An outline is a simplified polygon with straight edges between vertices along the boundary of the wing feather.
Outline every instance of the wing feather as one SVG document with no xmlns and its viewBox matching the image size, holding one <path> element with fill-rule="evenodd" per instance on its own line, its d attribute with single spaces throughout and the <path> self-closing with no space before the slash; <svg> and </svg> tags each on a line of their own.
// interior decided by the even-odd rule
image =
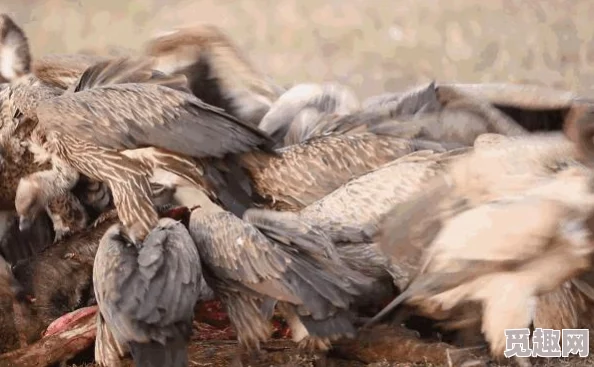
<svg viewBox="0 0 594 367">
<path fill-rule="evenodd" d="M 99 61 L 85 69 L 76 82 L 69 91 L 78 92 L 103 86 L 130 83 L 148 83 L 161 85 L 187 93 L 190 93 L 185 76 L 181 75 L 170 76 L 156 70 L 152 69 L 153 64 L 150 60 L 141 58 L 137 59 L 126 57 L 117 58 Z"/>
<path fill-rule="evenodd" d="M 232 281 L 237 288 L 243 286 L 264 296 L 298 305 L 305 305 L 311 313 L 317 317 L 323 317 L 329 313 L 332 306 L 346 308 L 354 294 L 358 294 L 359 282 L 367 286 L 372 281 L 359 274 L 356 274 L 338 261 L 308 253 L 307 249 L 314 245 L 299 246 L 300 240 L 290 240 L 299 236 L 293 225 L 279 225 L 275 231 L 269 223 L 267 232 L 273 232 L 290 245 L 267 237 L 251 224 L 226 212 L 204 215 L 195 211 L 192 216 L 190 230 L 204 262 L 215 277 L 227 282 Z M 264 224 L 266 220 L 255 220 L 262 213 L 248 212 L 248 218 Z M 319 237 L 306 230 L 311 239 Z M 307 234 L 300 241 L 306 241 Z M 275 218 L 268 218 L 269 222 Z"/>
<path fill-rule="evenodd" d="M 48 129 L 71 135 L 105 148 L 118 150 L 133 149 L 153 146 L 181 154 L 197 157 L 213 156 L 221 157 L 228 153 L 240 153 L 271 142 L 270 138 L 264 133 L 234 118 L 217 108 L 204 103 L 192 95 L 154 84 L 122 84 L 90 89 L 75 93 L 69 93 L 38 104 L 37 113 L 41 124 Z"/>
<path fill-rule="evenodd" d="M 163 218 L 156 229 L 147 236 L 142 247 L 138 249 L 127 244 L 120 235 L 120 227 L 116 225 L 110 228 L 103 237 L 96 257 L 94 269 L 94 283 L 97 300 L 102 314 L 119 342 L 142 342 L 156 341 L 164 344 L 168 338 L 189 335 L 194 306 L 198 299 L 199 293 L 201 268 L 198 253 L 190 235 L 182 224 L 169 218 Z"/>
</svg>

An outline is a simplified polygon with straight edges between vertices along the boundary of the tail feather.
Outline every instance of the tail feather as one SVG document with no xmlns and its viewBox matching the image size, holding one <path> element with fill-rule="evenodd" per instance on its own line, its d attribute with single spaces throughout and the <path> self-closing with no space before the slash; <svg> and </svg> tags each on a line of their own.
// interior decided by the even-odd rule
<svg viewBox="0 0 594 367">
<path fill-rule="evenodd" d="M 188 366 L 187 343 L 182 339 L 176 339 L 164 345 L 157 342 L 142 343 L 130 342 L 129 344 L 130 352 L 136 366 L 143 367 L 183 367 Z"/>
</svg>

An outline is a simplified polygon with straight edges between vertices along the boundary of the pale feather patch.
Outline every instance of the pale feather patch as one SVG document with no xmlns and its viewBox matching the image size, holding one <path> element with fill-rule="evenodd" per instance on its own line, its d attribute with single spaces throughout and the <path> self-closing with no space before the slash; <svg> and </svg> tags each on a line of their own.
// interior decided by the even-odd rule
<svg viewBox="0 0 594 367">
<path fill-rule="evenodd" d="M 190 66 L 198 61 L 195 53 L 185 52 L 180 52 L 178 49 L 178 52 L 165 55 L 161 55 L 153 58 L 153 68 L 156 70 L 166 74 L 172 74 L 177 72 L 185 68 Z"/>
<path fill-rule="evenodd" d="M 17 52 L 19 47 L 23 41 L 18 33 L 14 32 L 9 32 L 6 36 L 2 42 L 0 46 L 0 74 L 6 79 L 13 80 L 20 76 L 16 72 L 16 67 L 19 62 L 19 58 Z"/>
<path fill-rule="evenodd" d="M 18 74 L 17 76 L 15 69 L 15 64 L 17 64 L 17 55 L 18 41 L 15 35 L 9 33 L 6 37 L 3 43 L 0 48 L 0 73 L 5 79 L 10 80 L 17 78 Z"/>
<path fill-rule="evenodd" d="M 34 162 L 39 165 L 52 161 L 52 155 L 38 142 L 34 139 L 30 139 L 28 142 L 28 149 L 33 155 Z"/>
</svg>

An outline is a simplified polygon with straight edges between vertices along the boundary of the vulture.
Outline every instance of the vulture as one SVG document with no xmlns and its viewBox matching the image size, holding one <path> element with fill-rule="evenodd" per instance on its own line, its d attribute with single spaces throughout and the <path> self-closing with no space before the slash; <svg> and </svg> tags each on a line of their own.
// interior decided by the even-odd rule
<svg viewBox="0 0 594 367">
<path fill-rule="evenodd" d="M 588 101 L 570 93 L 529 85 L 473 84 L 439 84 L 432 82 L 427 85 L 402 93 L 377 96 L 363 103 L 363 108 L 345 116 L 330 118 L 316 124 L 316 134 L 354 130 L 361 131 L 372 128 L 377 134 L 389 128 L 391 134 L 405 138 L 427 139 L 454 146 L 471 146 L 479 134 L 494 133 L 509 136 L 520 136 L 539 131 L 561 131 Z"/>
<path fill-rule="evenodd" d="M 283 145 L 278 140 L 285 139 L 284 131 L 292 121 L 300 121 L 301 127 L 296 125 L 291 130 L 298 142 L 285 149 L 277 149 L 278 156 L 256 151 L 244 154 L 241 159 L 241 164 L 252 182 L 252 197 L 260 206 L 280 210 L 297 210 L 329 193 L 348 180 L 413 150 L 406 147 L 409 143 L 391 136 L 373 136 L 369 134 L 353 137 L 331 136 L 318 139 L 305 139 L 322 134 L 310 133 L 310 121 L 315 110 L 340 115 L 359 109 L 359 102 L 352 91 L 337 84 L 328 83 L 323 85 L 303 84 L 292 88 L 279 99 L 279 93 L 262 92 L 263 88 L 270 91 L 276 89 L 260 74 L 255 72 L 246 60 L 238 56 L 239 52 L 217 26 L 201 25 L 176 30 L 154 38 L 147 43 L 146 52 L 154 62 L 152 67 L 169 74 L 181 73 L 187 77 L 192 92 L 207 103 L 224 108 L 228 113 L 235 114 L 220 99 L 204 94 L 219 89 L 239 104 L 251 105 L 254 100 L 265 95 L 270 102 L 264 112 L 263 118 L 252 119 L 242 114 L 234 115 L 248 122 L 252 121 L 267 133 L 272 133 L 277 148 Z M 204 76 L 209 70 L 212 75 L 210 82 L 216 83 L 217 88 L 209 88 Z M 146 157 L 152 152 L 144 151 L 145 160 L 155 159 Z M 278 183 L 286 183 L 287 189 L 280 188 Z"/>
<path fill-rule="evenodd" d="M 45 82 L 44 79 L 53 80 L 51 74 L 52 62 L 45 62 L 46 71 L 34 75 L 31 70 L 31 60 L 27 38 L 21 28 L 17 26 L 11 18 L 3 13 L 0 29 L 5 41 L 0 43 L 0 69 L 16 70 L 5 75 L 11 83 L 0 89 L 0 143 L 2 158 L 2 185 L 0 185 L 0 208 L 7 210 L 14 210 L 16 193 L 19 180 L 26 175 L 49 167 L 49 157 L 39 149 L 44 137 L 36 128 L 37 121 L 35 111 L 37 102 L 41 99 L 55 97 L 64 91 Z M 63 197 L 49 201 L 44 208 L 55 221 L 56 241 L 66 234 L 83 228 L 86 223 L 85 208 L 77 201 L 81 200 L 93 206 L 97 206 L 96 197 L 104 197 L 101 193 L 106 191 L 104 184 L 96 188 L 89 187 L 90 191 L 86 191 L 84 185 L 78 185 L 78 197 L 65 193 Z M 54 68 L 60 67 L 59 58 L 53 61 Z M 23 223 L 24 229 L 29 223 Z"/>
<path fill-rule="evenodd" d="M 583 148 L 560 133 L 543 133 L 515 137 L 487 134 L 478 137 L 472 153 L 457 160 L 441 175 L 437 177 L 421 192 L 394 207 L 384 218 L 374 239 L 380 244 L 380 249 L 395 262 L 401 261 L 402 255 L 409 253 L 419 260 L 411 268 L 416 273 L 402 293 L 369 323 L 376 322 L 402 302 L 414 307 L 419 314 L 443 321 L 446 328 L 461 328 L 482 323 L 481 329 L 494 357 L 501 357 L 505 347 L 504 328 L 536 327 L 551 328 L 556 325 L 550 316 L 554 311 L 549 308 L 571 305 L 570 317 L 576 317 L 583 307 L 578 303 L 588 298 L 589 293 L 582 291 L 588 284 L 579 278 L 590 269 L 591 231 L 589 224 L 594 204 L 591 187 L 592 173 L 585 165 Z M 577 123 L 583 141 L 591 118 L 587 115 Z M 483 306 L 479 315 L 462 312 L 469 305 Z M 509 296 L 501 297 L 503 291 Z"/>
<path fill-rule="evenodd" d="M 73 92 L 39 102 L 36 110 L 40 128 L 46 131 L 46 150 L 52 152 L 54 170 L 35 173 L 20 181 L 16 203 L 24 203 L 16 209 L 23 218 L 33 218 L 40 207 L 55 194 L 70 188 L 79 173 L 109 184 L 124 225 L 136 240 L 140 240 L 155 222 L 154 210 L 147 199 L 149 176 L 158 171 L 165 171 L 206 190 L 212 199 L 222 202 L 224 207 L 238 215 L 258 201 L 275 208 L 298 209 L 322 197 L 350 178 L 412 151 L 439 147 L 438 143 L 419 140 L 410 140 L 366 133 L 352 136 L 330 135 L 276 151 L 269 149 L 272 142 L 267 134 L 180 90 L 160 85 L 171 80 L 161 74 L 150 74 L 151 64 L 143 63 L 136 69 L 136 61 L 125 58 L 95 65 L 85 72 Z M 152 79 L 132 79 L 143 83 L 125 83 L 127 76 L 135 74 L 139 70 L 152 75 Z"/>
<path fill-rule="evenodd" d="M 258 125 L 273 103 L 284 90 L 275 84 L 269 78 L 257 69 L 227 35 L 219 28 L 211 24 L 200 24 L 193 26 L 181 27 L 156 35 L 145 44 L 144 54 L 154 60 L 154 69 L 167 74 L 181 74 L 186 76 L 191 92 L 205 103 L 221 108 L 231 115 L 254 126 Z"/>
<path fill-rule="evenodd" d="M 351 130 L 362 131 L 372 129 L 378 134 L 384 131 L 390 131 L 392 135 L 408 138 L 425 139 L 447 144 L 453 148 L 472 146 L 475 138 L 484 133 L 495 133 L 512 136 L 529 134 L 526 130 L 514 120 L 495 108 L 486 101 L 461 93 L 457 93 L 456 87 L 451 87 L 452 93 L 443 92 L 444 87 L 437 86 L 434 81 L 426 85 L 404 92 L 395 99 L 376 104 L 371 104 L 365 108 L 347 115 L 333 118 L 326 121 L 318 126 L 318 134 Z"/>
<path fill-rule="evenodd" d="M 340 133 L 314 137 L 301 143 L 278 149 L 276 156 L 256 151 L 244 154 L 241 158 L 248 175 L 251 179 L 253 190 L 261 198 L 259 203 L 271 209 L 290 211 L 297 211 L 329 194 L 352 178 L 357 177 L 406 154 L 424 149 L 444 151 L 448 148 L 436 142 L 418 139 L 408 139 L 379 134 L 369 131 L 356 134 L 346 134 Z"/>
<path fill-rule="evenodd" d="M 303 83 L 294 86 L 280 96 L 273 104 L 260 123 L 259 128 L 268 133 L 277 143 L 276 147 L 287 146 L 300 143 L 310 137 L 317 124 L 331 116 L 341 116 L 349 114 L 360 109 L 360 104 L 355 94 L 351 89 L 336 83 L 315 84 L 311 83 Z"/>
<path fill-rule="evenodd" d="M 398 258 L 391 261 L 378 249 L 378 244 L 374 242 L 374 236 L 384 215 L 390 211 L 394 205 L 404 202 L 423 190 L 432 179 L 446 170 L 450 162 L 467 153 L 467 148 L 441 153 L 437 153 L 429 150 L 415 152 L 400 158 L 364 175 L 351 180 L 335 191 L 298 212 L 299 218 L 306 223 L 314 224 L 324 231 L 336 245 L 338 253 L 344 262 L 353 269 L 372 277 L 375 281 L 374 285 L 368 289 L 366 295 L 358 299 L 362 305 L 377 305 L 394 292 L 392 284 L 401 289 L 405 288 L 410 278 L 411 264 L 415 262 L 414 258 L 407 258 L 405 253 L 400 253 Z"/>
<path fill-rule="evenodd" d="M 590 243 L 585 221 L 592 212 L 592 196 L 588 197 L 587 174 L 577 178 L 573 173 L 567 173 L 575 177 L 560 177 L 526 192 L 521 197 L 503 197 L 462 212 L 449 220 L 433 241 L 424 258 L 420 273 L 404 292 L 396 299 L 418 307 L 422 313 L 445 318 L 443 314 L 467 302 L 478 302 L 482 304 L 482 330 L 494 356 L 501 358 L 505 347 L 505 329 L 530 327 L 533 322 L 533 312 L 537 297 L 553 290 L 592 266 L 589 256 L 594 249 Z M 579 196 L 585 198 L 586 202 L 578 202 L 573 198 L 567 200 L 558 192 L 568 186 L 580 191 Z M 510 222 L 515 223 L 523 218 L 534 218 L 519 227 L 510 226 Z"/>
<path fill-rule="evenodd" d="M 195 306 L 200 297 L 202 285 L 201 263 L 197 248 L 184 223 L 168 217 L 162 217 L 155 228 L 147 235 L 142 246 L 135 246 L 124 236 L 122 224 L 114 224 L 106 231 L 99 243 L 93 266 L 93 279 L 94 293 L 99 309 L 97 316 L 97 342 L 95 348 L 95 359 L 101 366 L 111 366 L 118 357 L 129 351 L 136 365 L 173 367 L 188 366 L 187 345 L 191 334 Z"/>
<path fill-rule="evenodd" d="M 20 231 L 18 217 L 11 212 L 6 216 L 7 227 L 0 241 L 0 253 L 11 266 L 12 271 L 25 296 L 20 305 L 29 314 L 26 320 L 21 320 L 18 326 L 30 343 L 41 337 L 41 332 L 52 322 L 60 317 L 81 307 L 95 304 L 92 281 L 93 264 L 99 241 L 108 228 L 117 222 L 117 213 L 113 209 L 104 212 L 82 229 L 76 232 L 71 232 L 69 236 L 55 242 L 52 223 L 48 215 L 40 215 L 28 230 Z M 153 202 L 160 208 L 164 198 L 156 197 Z M 171 195 L 166 193 L 165 198 Z"/>
<path fill-rule="evenodd" d="M 84 72 L 76 86 L 60 96 L 40 101 L 36 109 L 38 127 L 45 136 L 44 149 L 51 154 L 53 166 L 51 170 L 37 172 L 22 179 L 19 184 L 15 203 L 22 220 L 35 217 L 41 207 L 56 195 L 72 188 L 81 173 L 93 180 L 107 183 L 113 196 L 114 204 L 130 238 L 136 243 L 140 242 L 156 223 L 156 213 L 150 201 L 151 189 L 148 179 L 153 173 L 152 166 L 134 158 L 134 150 L 142 150 L 147 146 L 155 147 L 167 171 L 182 166 L 181 174 L 203 182 L 202 170 L 184 157 L 206 158 L 211 157 L 222 158 L 226 155 L 240 153 L 261 147 L 265 150 L 269 140 L 266 134 L 201 101 L 186 91 L 185 78 L 165 76 L 148 68 L 146 62 L 124 58 L 97 64 Z"/>
<path fill-rule="evenodd" d="M 339 258 L 330 239 L 316 227 L 303 222 L 293 213 L 282 213 L 259 209 L 248 209 L 241 219 L 224 210 L 197 207 L 192 211 L 189 228 L 203 263 L 203 271 L 206 282 L 225 305 L 230 319 L 236 330 L 239 343 L 246 351 L 258 352 L 260 343 L 266 341 L 271 332 L 270 321 L 276 305 L 292 330 L 293 340 L 302 347 L 317 350 L 327 350 L 330 346 L 330 342 L 340 337 L 353 337 L 355 333 L 349 308 L 351 303 L 361 290 L 369 286 L 371 279 L 347 267 Z"/>
<path fill-rule="evenodd" d="M 468 96 L 487 102 L 505 115 L 511 118 L 529 132 L 548 131 L 561 131 L 572 116 L 574 111 L 584 104 L 591 104 L 594 100 L 577 96 L 573 93 L 530 84 L 509 84 L 487 83 L 485 84 L 438 84 L 437 89 L 441 100 L 446 101 L 456 100 L 461 97 Z"/>
</svg>

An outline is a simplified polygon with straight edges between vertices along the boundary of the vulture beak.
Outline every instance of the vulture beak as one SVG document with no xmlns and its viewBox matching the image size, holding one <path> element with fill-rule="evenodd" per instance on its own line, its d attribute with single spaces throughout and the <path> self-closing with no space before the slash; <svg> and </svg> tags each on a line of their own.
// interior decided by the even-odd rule
<svg viewBox="0 0 594 367">
<path fill-rule="evenodd" d="M 32 225 L 32 220 L 29 219 L 29 218 L 22 216 L 20 216 L 19 221 L 19 230 L 22 232 L 28 230 Z"/>
</svg>

